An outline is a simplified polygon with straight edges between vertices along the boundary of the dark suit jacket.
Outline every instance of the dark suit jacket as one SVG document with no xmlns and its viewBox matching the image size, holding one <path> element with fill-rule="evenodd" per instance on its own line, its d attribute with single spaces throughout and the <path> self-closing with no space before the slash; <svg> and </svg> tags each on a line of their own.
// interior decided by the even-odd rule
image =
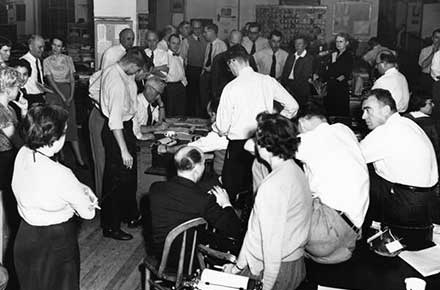
<svg viewBox="0 0 440 290">
<path fill-rule="evenodd" d="M 297 100 L 300 104 L 304 103 L 301 101 L 311 95 L 310 86 L 308 79 L 312 77 L 313 70 L 313 66 L 314 58 L 308 53 L 303 57 L 299 58 L 296 63 L 294 69 L 294 80 L 290 80 L 288 79 L 294 64 L 295 58 L 295 54 L 293 53 L 288 56 L 285 64 L 281 78 L 281 82 L 286 88 Z"/>
<path fill-rule="evenodd" d="M 219 233 L 232 237 L 238 237 L 240 233 L 240 221 L 232 207 L 222 208 L 217 204 L 215 196 L 207 194 L 196 184 L 190 180 L 179 176 L 175 176 L 168 181 L 162 182 L 157 182 L 151 185 L 149 195 L 149 200 L 152 240 L 151 254 L 160 258 L 167 234 L 175 227 L 186 221 L 199 217 L 205 218 L 211 226 L 217 229 Z"/>
<path fill-rule="evenodd" d="M 220 98 L 222 93 L 223 89 L 226 85 L 228 83 L 235 78 L 235 77 L 229 69 L 226 61 L 227 50 L 215 56 L 213 60 L 211 68 L 212 84 L 212 90 L 214 98 Z M 256 65 L 255 61 L 252 56 L 249 61 L 250 65 L 254 70 L 254 71 L 258 71 Z"/>
</svg>

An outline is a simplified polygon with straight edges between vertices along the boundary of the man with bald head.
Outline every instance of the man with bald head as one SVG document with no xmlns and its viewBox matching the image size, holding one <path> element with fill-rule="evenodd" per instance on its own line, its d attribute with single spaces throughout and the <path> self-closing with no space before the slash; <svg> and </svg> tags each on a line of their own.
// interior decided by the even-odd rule
<svg viewBox="0 0 440 290">
<path fill-rule="evenodd" d="M 120 60 L 125 53 L 127 49 L 133 47 L 134 43 L 135 37 L 133 30 L 129 28 L 124 28 L 126 29 L 121 30 L 119 34 L 119 38 L 120 44 L 111 47 L 106 50 L 103 55 L 101 65 L 101 69 L 104 69 Z"/>
<path fill-rule="evenodd" d="M 152 243 L 146 243 L 152 245 L 151 250 L 148 252 L 160 260 L 165 239 L 170 230 L 186 221 L 199 217 L 203 217 L 212 226 L 217 229 L 217 233 L 233 237 L 238 237 L 240 233 L 240 222 L 234 210 L 231 205 L 228 195 L 225 190 L 219 187 L 215 187 L 207 193 L 202 190 L 197 183 L 201 178 L 205 169 L 205 159 L 202 151 L 196 147 L 188 146 L 180 149 L 174 156 L 174 160 L 177 171 L 177 175 L 169 180 L 152 184 L 148 195 L 150 208 L 148 214 L 151 215 L 151 231 Z M 169 257 L 173 264 L 178 258 L 178 252 L 172 249 Z"/>
<path fill-rule="evenodd" d="M 28 100 L 29 106 L 34 103 L 45 103 L 44 94 L 45 93 L 44 86 L 44 81 L 43 77 L 42 64 L 40 59 L 44 50 L 45 43 L 43 38 L 39 35 L 33 35 L 29 38 L 28 43 L 29 51 L 19 59 L 23 59 L 29 62 L 32 71 L 30 76 L 24 87 L 27 93 L 26 99 Z"/>
</svg>

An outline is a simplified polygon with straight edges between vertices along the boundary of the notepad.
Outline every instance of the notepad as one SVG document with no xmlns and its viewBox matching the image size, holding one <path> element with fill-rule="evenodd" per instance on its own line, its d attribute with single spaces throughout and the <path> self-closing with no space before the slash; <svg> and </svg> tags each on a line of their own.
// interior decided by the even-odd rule
<svg viewBox="0 0 440 290">
<path fill-rule="evenodd" d="M 439 244 L 434 246 L 423 250 L 417 251 L 402 251 L 399 255 L 404 261 L 410 265 L 421 274 L 425 277 L 440 273 L 440 248 Z"/>
</svg>

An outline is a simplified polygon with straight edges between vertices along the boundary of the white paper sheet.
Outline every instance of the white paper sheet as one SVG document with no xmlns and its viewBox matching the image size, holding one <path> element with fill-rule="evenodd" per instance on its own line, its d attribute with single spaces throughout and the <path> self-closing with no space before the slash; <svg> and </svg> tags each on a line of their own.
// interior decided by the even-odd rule
<svg viewBox="0 0 440 290">
<path fill-rule="evenodd" d="M 203 290 L 221 290 L 242 289 L 246 289 L 248 282 L 249 278 L 242 276 L 229 274 L 221 272 L 208 269 L 204 269 L 202 273 L 200 281 L 198 287 Z"/>
<path fill-rule="evenodd" d="M 335 288 L 331 287 L 323 286 L 318 285 L 318 289 L 316 290 L 348 290 L 350 289 Z"/>
<path fill-rule="evenodd" d="M 415 269 L 425 277 L 440 273 L 440 248 L 439 244 L 434 246 L 424 250 L 416 251 L 402 251 L 399 255 L 400 259 L 401 258 Z"/>
</svg>

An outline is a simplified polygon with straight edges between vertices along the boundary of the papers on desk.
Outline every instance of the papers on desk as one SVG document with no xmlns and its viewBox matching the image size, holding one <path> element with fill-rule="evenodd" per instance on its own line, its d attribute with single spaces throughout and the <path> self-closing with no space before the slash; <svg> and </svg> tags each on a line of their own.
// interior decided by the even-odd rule
<svg viewBox="0 0 440 290">
<path fill-rule="evenodd" d="M 434 246 L 423 250 L 417 251 L 402 251 L 399 255 L 404 261 L 410 265 L 421 274 L 425 277 L 440 273 L 440 248 L 439 244 Z"/>
</svg>

